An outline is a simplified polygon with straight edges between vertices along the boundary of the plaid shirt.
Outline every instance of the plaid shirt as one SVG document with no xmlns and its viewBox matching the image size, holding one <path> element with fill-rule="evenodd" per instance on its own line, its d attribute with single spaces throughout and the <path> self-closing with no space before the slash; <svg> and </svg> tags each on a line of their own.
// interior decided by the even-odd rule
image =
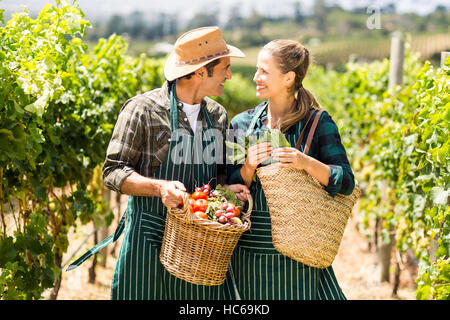
<svg viewBox="0 0 450 320">
<path fill-rule="evenodd" d="M 353 173 L 348 160 L 344 146 L 342 145 L 337 125 L 325 110 L 321 116 L 312 141 L 309 153 L 310 156 L 326 164 L 330 167 L 330 174 L 328 186 L 325 189 L 332 197 L 337 193 L 348 195 L 352 193 L 355 183 Z M 243 132 L 247 130 L 254 114 L 257 108 L 265 108 L 268 102 L 263 102 L 254 109 L 248 110 L 237 115 L 233 118 L 230 124 L 230 129 L 237 130 Z M 304 118 L 295 125 L 291 126 L 285 134 L 289 142 L 294 146 L 304 126 L 306 119 Z M 240 172 L 240 166 L 232 165 L 228 164 L 228 184 L 239 183 L 244 184 Z M 264 123 L 267 118 L 266 110 L 264 110 L 255 125 L 255 134 L 258 135 L 269 129 Z M 301 150 L 304 149 L 307 137 L 313 121 L 311 120 L 305 132 L 305 136 L 301 145 Z"/>
<path fill-rule="evenodd" d="M 169 150 L 171 133 L 169 90 L 168 84 L 166 81 L 162 87 L 134 97 L 125 102 L 119 114 L 106 154 L 106 159 L 103 166 L 103 179 L 106 186 L 119 193 L 122 183 L 132 172 L 136 172 L 143 176 L 151 177 L 163 162 Z M 228 119 L 225 108 L 210 98 L 206 97 L 201 101 L 201 108 L 205 108 L 215 128 L 226 134 Z M 185 129 L 193 136 L 193 132 L 186 115 L 182 109 L 183 104 L 178 102 L 178 129 Z M 226 174 L 225 160 L 217 166 L 218 176 Z M 199 112 L 198 121 L 202 121 L 202 128 L 208 128 L 203 112 Z"/>
</svg>

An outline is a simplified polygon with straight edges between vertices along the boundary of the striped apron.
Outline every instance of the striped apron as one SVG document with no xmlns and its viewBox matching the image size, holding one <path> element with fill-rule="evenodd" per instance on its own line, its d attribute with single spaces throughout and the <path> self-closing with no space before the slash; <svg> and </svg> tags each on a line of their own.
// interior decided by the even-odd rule
<svg viewBox="0 0 450 320">
<path fill-rule="evenodd" d="M 124 229 L 125 235 L 119 254 L 112 281 L 111 294 L 111 299 L 145 299 L 149 300 L 172 299 L 235 299 L 234 289 L 229 271 L 224 284 L 217 286 L 210 286 L 196 285 L 175 277 L 165 270 L 159 258 L 164 229 L 167 210 L 160 197 L 129 196 L 126 212 L 122 218 L 115 233 L 92 249 L 70 266 L 68 270 L 79 265 L 93 254 L 100 250 L 109 243 L 116 240 Z M 215 141 L 213 137 L 213 130 L 204 130 L 204 126 L 197 130 L 196 135 L 192 136 L 185 130 L 178 130 L 178 117 L 175 86 L 173 84 L 170 96 L 171 135 L 169 151 L 165 159 L 153 177 L 158 179 L 183 182 L 188 192 L 192 193 L 196 186 L 202 186 L 217 176 L 216 162 L 212 163 L 210 158 L 204 157 L 204 153 L 211 141 Z M 207 127 L 209 129 L 214 128 L 206 110 L 202 108 Z M 213 189 L 216 185 L 217 181 L 213 179 L 210 184 Z"/>
<path fill-rule="evenodd" d="M 324 269 L 310 267 L 279 253 L 272 244 L 271 223 L 269 210 L 262 186 L 259 179 L 251 187 L 251 192 L 254 202 L 251 218 L 252 225 L 250 231 L 243 234 L 232 257 L 232 266 L 235 283 L 241 299 L 246 300 L 333 300 L 346 299 L 338 283 L 331 266 Z M 265 108 L 260 108 L 256 112 L 246 134 L 248 137 L 252 132 L 258 119 Z M 298 122 L 295 132 L 298 134 L 285 135 L 290 144 L 295 146 L 300 130 Z"/>
</svg>

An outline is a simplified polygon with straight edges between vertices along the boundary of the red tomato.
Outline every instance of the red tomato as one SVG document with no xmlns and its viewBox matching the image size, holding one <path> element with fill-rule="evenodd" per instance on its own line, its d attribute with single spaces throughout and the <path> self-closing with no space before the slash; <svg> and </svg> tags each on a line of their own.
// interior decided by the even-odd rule
<svg viewBox="0 0 450 320">
<path fill-rule="evenodd" d="M 204 199 L 199 199 L 195 201 L 194 206 L 194 212 L 200 211 L 205 212 L 207 210 L 208 206 L 208 201 Z"/>
<path fill-rule="evenodd" d="M 208 200 L 208 198 L 207 194 L 201 191 L 195 191 L 192 195 L 192 199 L 197 200 L 201 199 Z"/>
<path fill-rule="evenodd" d="M 235 207 L 234 210 L 234 217 L 239 217 L 240 213 L 240 211 L 238 207 Z"/>
<path fill-rule="evenodd" d="M 194 214 L 198 217 L 203 219 L 207 219 L 207 214 L 204 212 L 200 211 L 196 211 Z"/>
</svg>

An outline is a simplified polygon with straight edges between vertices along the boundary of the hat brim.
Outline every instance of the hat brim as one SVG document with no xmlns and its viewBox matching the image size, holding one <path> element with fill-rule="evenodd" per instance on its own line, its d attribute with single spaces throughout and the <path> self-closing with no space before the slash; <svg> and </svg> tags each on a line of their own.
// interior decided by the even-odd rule
<svg viewBox="0 0 450 320">
<path fill-rule="evenodd" d="M 209 60 L 207 60 L 197 64 L 193 64 L 177 66 L 176 63 L 176 58 L 173 52 L 169 55 L 166 61 L 164 68 L 164 75 L 167 81 L 172 81 L 178 78 L 182 77 L 195 71 L 199 69 L 210 62 L 224 57 L 231 57 L 242 58 L 246 55 L 238 48 L 231 45 L 227 45 L 230 53 L 223 55 L 215 57 Z"/>
</svg>

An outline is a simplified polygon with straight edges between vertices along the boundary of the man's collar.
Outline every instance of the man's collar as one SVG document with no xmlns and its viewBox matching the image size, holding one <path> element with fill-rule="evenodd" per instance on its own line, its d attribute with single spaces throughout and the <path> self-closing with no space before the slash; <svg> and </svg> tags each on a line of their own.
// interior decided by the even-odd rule
<svg viewBox="0 0 450 320">
<path fill-rule="evenodd" d="M 167 81 L 165 81 L 161 88 L 162 94 L 162 98 L 167 102 L 163 105 L 167 108 L 170 109 L 170 94 L 169 89 L 170 91 L 169 82 Z M 201 103 L 201 107 L 206 107 L 207 103 L 205 98 L 202 98 Z M 182 103 L 178 101 L 178 108 L 182 109 L 183 105 Z"/>
</svg>

